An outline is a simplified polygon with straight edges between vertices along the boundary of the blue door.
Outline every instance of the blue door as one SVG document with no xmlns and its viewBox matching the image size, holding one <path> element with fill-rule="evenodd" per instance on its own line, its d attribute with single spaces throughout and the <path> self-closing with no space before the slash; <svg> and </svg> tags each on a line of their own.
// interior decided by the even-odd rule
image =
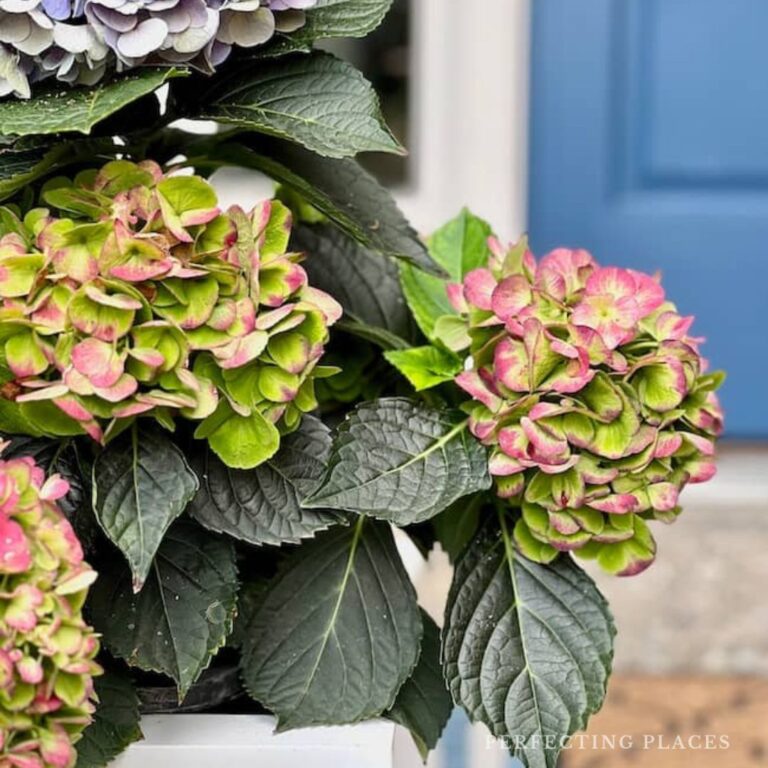
<svg viewBox="0 0 768 768">
<path fill-rule="evenodd" d="M 533 247 L 539 253 L 561 244 L 587 247 L 600 262 L 634 266 L 648 272 L 662 271 L 667 293 L 683 313 L 697 315 L 696 331 L 709 339 L 703 350 L 715 368 L 726 368 L 730 377 L 721 392 L 730 437 L 767 437 L 768 425 L 768 3 L 764 0 L 533 0 L 530 230 Z"/>
</svg>

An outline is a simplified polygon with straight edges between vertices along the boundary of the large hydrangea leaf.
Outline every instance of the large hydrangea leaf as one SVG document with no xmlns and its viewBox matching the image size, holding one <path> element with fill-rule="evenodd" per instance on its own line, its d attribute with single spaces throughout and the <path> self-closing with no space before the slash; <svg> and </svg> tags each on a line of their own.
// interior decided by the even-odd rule
<svg viewBox="0 0 768 768">
<path fill-rule="evenodd" d="M 228 467 L 207 450 L 196 453 L 193 463 L 201 479 L 201 488 L 189 507 L 189 513 L 205 527 L 254 544 L 279 545 L 283 543 L 296 543 L 340 521 L 340 514 L 324 510 L 310 510 L 301 508 L 301 498 L 316 487 L 324 472 L 331 445 L 330 434 L 327 427 L 314 417 L 305 416 L 299 429 L 284 438 L 279 452 L 271 459 L 253 470 L 235 470 Z"/>
<path fill-rule="evenodd" d="M 589 716 L 601 707 L 611 669 L 615 629 L 607 604 L 590 578 L 568 557 L 561 557 L 547 566 L 531 562 L 516 552 L 506 520 L 501 516 L 500 527 L 485 526 L 457 562 L 446 610 L 443 637 L 443 666 L 454 700 L 466 710 L 472 720 L 484 722 L 495 736 L 504 739 L 511 752 L 529 768 L 555 768 L 563 739 L 586 726 Z"/>
<path fill-rule="evenodd" d="M 181 699 L 209 664 L 232 630 L 238 585 L 234 549 L 228 541 L 210 534 L 186 518 L 177 522 L 167 534 L 158 552 L 148 579 L 140 593 L 133 594 L 131 575 L 117 557 L 100 567 L 100 574 L 90 605 L 92 618 L 112 654 L 143 670 L 163 673 L 176 681 Z"/>
<path fill-rule="evenodd" d="M 405 525 L 423 521 L 439 513 L 458 498 L 490 487 L 486 452 L 483 446 L 469 435 L 465 418 L 461 414 L 431 409 L 401 398 L 386 398 L 359 406 L 338 429 L 325 480 L 304 505 L 352 511 Z"/>
<path fill-rule="evenodd" d="M 379 26 L 392 5 L 392 0 L 318 0 L 315 6 L 307 12 L 305 25 L 299 30 L 291 35 L 291 40 L 298 42 L 310 42 L 318 39 L 342 37 L 363 37 Z"/>
<path fill-rule="evenodd" d="M 131 567 L 134 577 L 134 590 L 140 590 L 150 571 L 155 555 L 169 526 L 184 510 L 198 488 L 198 480 L 187 464 L 182 452 L 167 436 L 156 430 L 143 430 L 140 435 L 135 424 L 131 431 L 109 445 L 97 458 L 93 471 L 93 504 L 100 524 L 109 537 L 122 551 Z"/>
<path fill-rule="evenodd" d="M 87 88 L 83 87 L 73 89 L 53 88 L 37 93 L 31 100 L 7 99 L 0 103 L 0 134 L 18 136 L 41 135 L 68 132 L 90 133 L 93 126 L 128 104 L 152 92 L 171 78 L 185 74 L 184 70 L 171 68 L 157 69 L 149 68 Z"/>
<path fill-rule="evenodd" d="M 290 556 L 261 599 L 245 630 L 242 652 L 243 679 L 250 694 L 278 716 L 278 730 L 315 725 L 352 723 L 377 716 L 391 707 L 404 681 L 410 676 L 420 653 L 422 624 L 415 593 L 399 557 L 390 529 L 384 524 L 360 518 L 353 527 L 334 529 L 303 545 Z"/>
<path fill-rule="evenodd" d="M 218 82 L 215 89 L 216 97 L 202 112 L 205 117 L 298 142 L 314 152 L 331 157 L 353 156 L 361 151 L 402 152 L 402 148 L 385 125 L 375 92 L 359 71 L 347 63 L 329 54 L 320 51 L 309 54 L 264 61 L 254 71 Z"/>
</svg>

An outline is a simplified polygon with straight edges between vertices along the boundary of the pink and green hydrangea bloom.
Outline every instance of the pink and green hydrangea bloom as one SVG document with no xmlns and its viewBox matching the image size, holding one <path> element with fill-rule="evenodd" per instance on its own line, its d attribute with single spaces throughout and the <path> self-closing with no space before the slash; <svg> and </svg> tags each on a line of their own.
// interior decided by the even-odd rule
<svg viewBox="0 0 768 768">
<path fill-rule="evenodd" d="M 229 430 L 235 420 L 256 431 L 274 451 L 280 432 L 295 428 L 304 412 L 315 408 L 314 379 L 332 371 L 318 366 L 332 324 L 340 317 L 340 306 L 329 296 L 308 285 L 301 254 L 288 252 L 292 215 L 282 203 L 268 199 L 248 214 L 237 207 L 221 212 L 214 190 L 200 177 L 183 175 L 166 176 L 154 162 L 113 161 L 98 171 L 82 173 L 73 182 L 58 178 L 41 193 L 46 207 L 32 210 L 21 218 L 6 208 L 0 244 L 0 338 L 5 384 L 2 390 L 28 431 L 54 435 L 86 433 L 104 443 L 138 417 L 153 417 L 170 429 L 177 417 L 200 422 L 199 437 Z M 210 439 L 215 449 L 224 441 Z"/>
<path fill-rule="evenodd" d="M 722 414 L 715 392 L 723 376 L 706 372 L 707 364 L 698 350 L 702 339 L 689 335 L 693 318 L 680 316 L 656 278 L 633 270 L 600 266 L 586 250 L 556 249 L 537 262 L 523 241 L 507 250 L 492 239 L 490 264 L 467 273 L 463 283 L 448 286 L 450 303 L 466 320 L 470 342 L 454 350 L 469 352 L 465 369 L 455 380 L 475 401 L 468 405 L 472 433 L 490 448 L 490 467 L 498 496 L 521 510 L 514 537 L 523 554 L 544 563 L 565 551 L 596 560 L 608 571 L 622 575 L 638 574 L 654 561 L 656 546 L 646 521 L 673 521 L 679 512 L 679 495 L 686 484 L 708 481 L 714 475 L 714 440 L 722 431 Z"/>
<path fill-rule="evenodd" d="M 82 549 L 71 527 L 55 502 L 68 492 L 68 484 L 57 476 L 47 478 L 31 458 L 0 460 L 0 765 L 18 768 L 72 768 L 76 759 L 74 744 L 91 719 L 96 707 L 92 679 L 102 671 L 95 660 L 99 645 L 96 635 L 83 619 L 81 611 L 89 586 L 97 576 L 84 561 Z"/>
</svg>

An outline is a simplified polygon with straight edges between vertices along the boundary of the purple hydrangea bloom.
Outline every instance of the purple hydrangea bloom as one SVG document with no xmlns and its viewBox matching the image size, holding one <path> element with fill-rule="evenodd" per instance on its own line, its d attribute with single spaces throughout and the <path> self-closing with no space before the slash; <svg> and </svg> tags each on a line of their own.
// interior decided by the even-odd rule
<svg viewBox="0 0 768 768">
<path fill-rule="evenodd" d="M 304 23 L 304 11 L 316 5 L 317 0 L 0 0 L 0 97 L 12 94 L 22 97 L 30 96 L 30 84 L 51 77 L 73 84 L 94 84 L 110 69 L 121 71 L 146 64 L 186 64 L 210 72 L 223 62 L 235 47 L 248 48 L 263 44 L 277 32 L 292 32 Z"/>
</svg>

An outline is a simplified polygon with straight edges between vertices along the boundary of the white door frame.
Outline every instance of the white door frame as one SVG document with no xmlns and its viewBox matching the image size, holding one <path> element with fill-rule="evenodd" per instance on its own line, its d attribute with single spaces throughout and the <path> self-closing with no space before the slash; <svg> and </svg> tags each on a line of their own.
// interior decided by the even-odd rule
<svg viewBox="0 0 768 768">
<path fill-rule="evenodd" d="M 411 180 L 405 188 L 396 191 L 399 202 L 418 230 L 429 232 L 465 205 L 491 222 L 501 237 L 512 240 L 525 231 L 527 219 L 530 16 L 530 0 L 411 0 L 412 14 L 410 115 Z"/>
</svg>

